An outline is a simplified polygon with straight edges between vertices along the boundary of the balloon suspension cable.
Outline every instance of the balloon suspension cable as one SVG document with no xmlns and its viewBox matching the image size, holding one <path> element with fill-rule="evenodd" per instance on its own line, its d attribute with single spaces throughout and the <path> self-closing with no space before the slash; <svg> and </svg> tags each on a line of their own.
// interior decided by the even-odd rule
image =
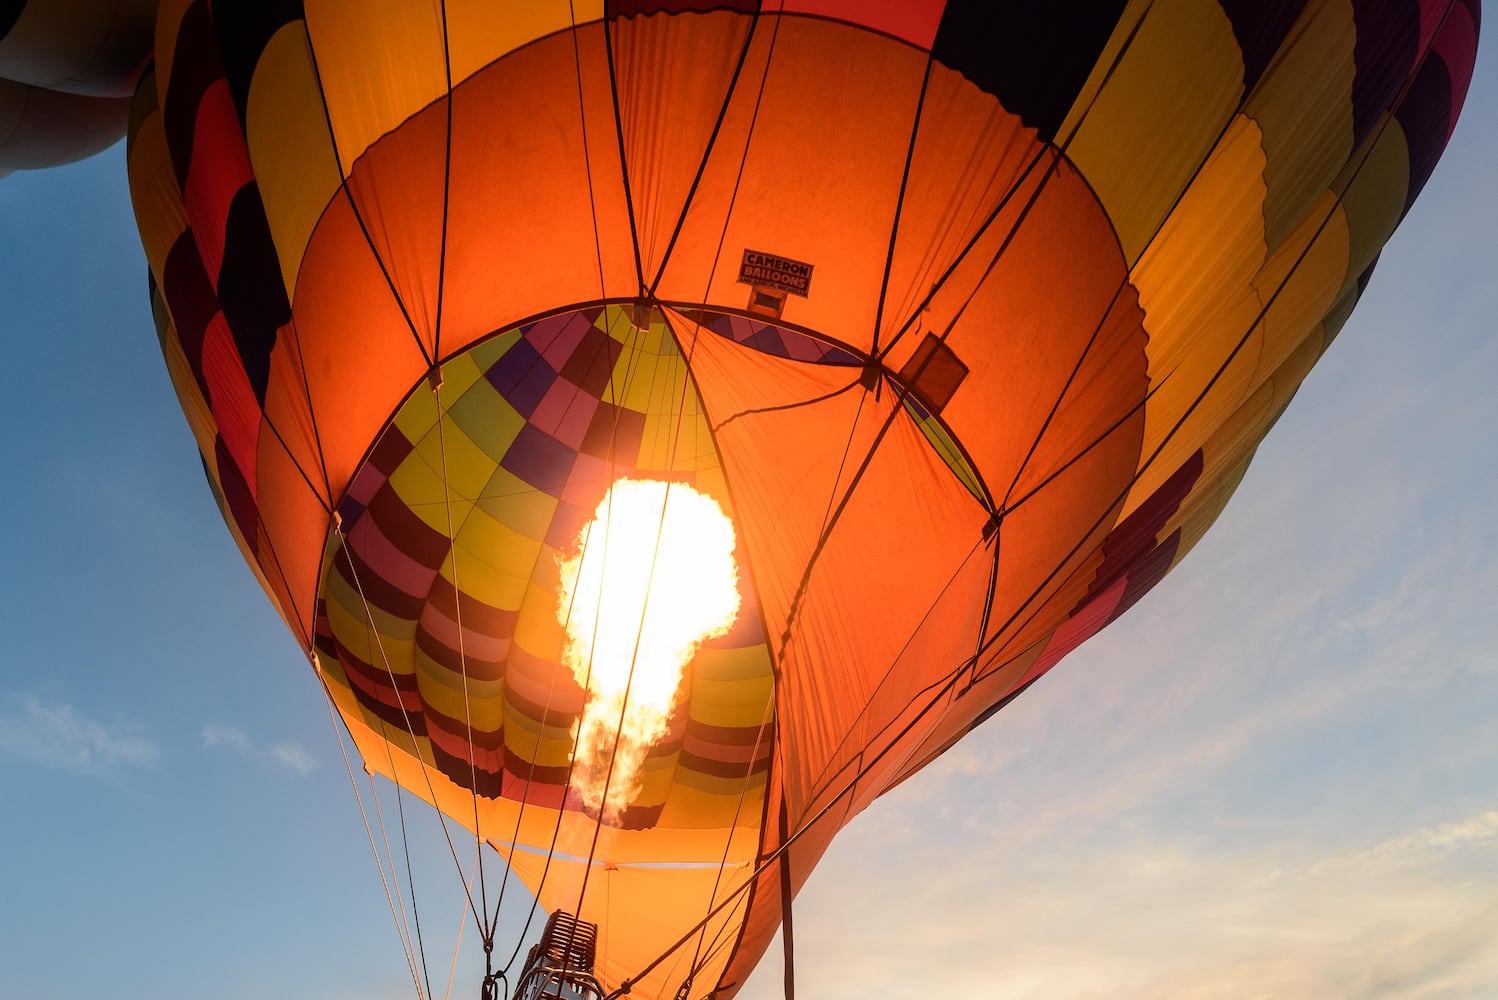
<svg viewBox="0 0 1498 1000">
<path fill-rule="evenodd" d="M 442 406 L 440 366 L 434 366 L 429 378 L 435 414 L 443 485 L 443 507 L 446 521 L 451 567 L 453 606 L 458 644 L 458 659 L 461 677 L 465 727 L 468 749 L 469 779 L 472 807 L 473 831 L 477 844 L 482 847 L 476 755 L 474 746 L 472 712 L 463 620 L 463 594 L 460 584 L 457 529 L 453 519 L 451 486 L 448 471 L 448 454 L 445 425 L 447 418 Z M 485 875 L 481 848 L 478 855 L 478 872 L 479 902 L 475 915 L 486 949 L 492 949 L 493 928 L 489 925 Z"/>
<path fill-rule="evenodd" d="M 467 924 L 468 912 L 466 906 L 460 908 L 458 926 L 449 967 L 449 973 L 444 997 L 449 999 L 452 995 L 452 989 L 456 976 L 458 959 L 461 952 L 463 937 Z M 483 849 L 483 844 L 475 844 L 475 860 L 469 871 L 465 881 L 465 886 L 471 885 L 476 872 L 478 859 Z"/>
<path fill-rule="evenodd" d="M 751 785 L 760 748 L 771 722 L 774 699 L 772 695 L 766 702 L 735 807 L 723 851 L 705 909 L 705 915 L 687 974 L 678 991 L 678 996 L 683 998 L 697 976 L 723 945 L 720 941 L 728 925 L 721 926 L 711 942 L 707 944 L 704 956 L 704 946 L 708 928 L 708 916 L 716 903 L 737 827 Z"/>
<path fill-rule="evenodd" d="M 333 525 L 344 558 L 348 565 L 354 587 L 360 598 L 369 632 L 373 637 L 392 690 L 400 690 L 384 643 L 384 638 L 375 625 L 375 616 L 361 582 L 354 556 L 351 550 L 343 519 L 335 512 Z M 403 701 L 398 699 L 402 719 L 405 724 L 405 732 L 412 739 L 413 753 L 420 766 L 430 800 L 436 803 L 437 797 L 426 762 L 421 761 L 413 723 Z M 437 814 L 451 858 L 461 878 L 463 869 L 444 814 L 438 809 Z M 465 884 L 465 896 L 478 924 L 482 927 L 484 920 L 479 917 L 471 892 Z"/>
<path fill-rule="evenodd" d="M 1061 141 L 1058 154 L 1051 156 L 1035 187 L 1029 194 L 987 265 L 982 275 L 966 296 L 938 337 L 938 342 L 945 342 L 1013 241 L 1038 202 L 1042 193 L 1056 175 L 1059 164 L 1096 103 L 1098 96 L 1111 78 L 1136 39 L 1154 4 L 1150 3 L 1145 6 L 1108 68 L 1099 91 L 1095 93 L 1068 135 Z M 911 390 L 910 386 L 915 383 L 935 356 L 934 352 L 920 363 L 913 376 L 901 386 L 889 413 L 876 435 L 839 504 L 834 511 L 831 497 L 829 501 L 829 517 L 824 517 L 822 533 L 809 561 L 791 608 L 791 613 L 782 636 L 783 647 L 790 639 L 790 630 L 800 606 L 800 599 L 809 579 L 811 571 L 830 535 L 833 523 L 840 518 L 843 510 L 852 498 L 853 491 L 873 460 L 874 454 L 893 424 Z M 1010 203 L 1045 157 L 1046 149 L 1042 148 L 1029 160 L 1020 176 L 1009 188 L 981 227 L 937 281 L 913 314 L 899 329 L 890 345 L 885 348 L 885 354 L 900 340 L 934 297 Z M 986 592 L 977 646 L 970 660 L 972 674 L 964 691 L 976 682 L 976 672 L 980 655 L 986 647 L 983 641 L 992 613 L 992 603 L 997 591 L 998 561 L 1001 549 L 998 535 L 1004 518 L 1012 509 L 1007 492 L 1003 502 L 996 505 L 985 489 L 983 501 L 991 516 L 984 528 L 983 541 L 993 540 L 993 563 Z M 1066 385 L 1070 385 L 1103 324 L 1101 320 Z M 903 654 L 903 646 L 901 652 L 894 658 L 878 686 L 882 687 Z M 854 429 L 850 429 L 848 446 L 851 446 L 857 419 L 855 415 Z M 1033 455 L 1038 439 L 1029 449 Z M 1059 398 L 1053 410 L 1061 404 Z"/>
<path fill-rule="evenodd" d="M 418 974 L 415 955 L 411 946 L 409 931 L 397 909 L 396 899 L 400 896 L 398 885 L 393 895 L 390 886 L 390 881 L 394 879 L 394 868 L 393 863 L 389 879 L 375 842 L 373 833 L 343 739 L 333 701 L 316 656 L 316 651 L 312 650 L 309 654 L 319 681 L 330 721 L 365 831 L 398 936 L 401 940 L 409 971 L 419 1000 L 429 996 L 429 990 L 424 994 L 421 978 Z"/>
</svg>

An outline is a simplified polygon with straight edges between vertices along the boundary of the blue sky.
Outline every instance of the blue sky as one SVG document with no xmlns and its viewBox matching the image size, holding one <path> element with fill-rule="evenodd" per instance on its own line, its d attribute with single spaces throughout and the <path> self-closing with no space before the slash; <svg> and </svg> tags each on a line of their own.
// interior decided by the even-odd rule
<svg viewBox="0 0 1498 1000">
<path fill-rule="evenodd" d="M 1498 278 L 1498 63 L 1482 50 L 1465 115 L 1434 179 L 1389 246 L 1359 309 L 1265 444 L 1227 513 L 1186 562 L 1139 606 L 925 773 L 877 804 L 844 832 L 797 902 L 797 973 L 805 997 L 923 997 L 933 983 L 981 997 L 1490 997 L 1498 981 Z M 9 378 L 0 399 L 5 574 L 0 575 L 0 956 L 0 1000 L 260 998 L 410 997 L 412 985 L 323 701 L 304 659 L 245 568 L 218 518 L 156 347 L 119 146 L 82 165 L 0 180 L 0 293 Z M 408 816 L 428 965 L 440 996 L 462 914 L 452 863 L 431 811 L 417 805 Z M 741 995 L 753 1000 L 780 996 L 779 952 L 773 949 Z M 472 995 L 481 962 L 467 928 L 455 994 Z M 394 795 L 383 786 L 380 800 L 394 836 Z"/>
</svg>

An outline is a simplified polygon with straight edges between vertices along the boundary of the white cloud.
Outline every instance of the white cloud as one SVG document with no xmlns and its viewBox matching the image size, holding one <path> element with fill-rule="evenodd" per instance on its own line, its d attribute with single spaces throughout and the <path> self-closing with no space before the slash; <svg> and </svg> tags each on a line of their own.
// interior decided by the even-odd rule
<svg viewBox="0 0 1498 1000">
<path fill-rule="evenodd" d="M 1490 810 L 1462 820 L 1448 822 L 1415 831 L 1407 835 L 1386 840 L 1355 856 L 1352 862 L 1357 865 L 1386 867 L 1420 862 L 1440 854 L 1465 848 L 1498 848 L 1498 810 Z"/>
<path fill-rule="evenodd" d="M 1308 852 L 1293 827 L 1282 830 L 1280 840 L 1227 850 L 1211 838 L 1167 840 L 1117 828 L 1109 836 L 1050 849 L 1014 842 L 1006 826 L 941 840 L 961 841 L 959 865 L 949 844 L 912 851 L 903 831 L 861 824 L 850 851 L 834 848 L 797 904 L 798 983 L 807 995 L 913 998 L 940 993 L 1005 998 L 1298 998 L 1311 996 L 1379 1000 L 1480 997 L 1498 978 L 1498 811 L 1491 810 L 1338 852 Z M 774 948 L 742 998 L 759 1000 L 778 996 L 779 965 Z"/>
<path fill-rule="evenodd" d="M 125 722 L 107 725 L 89 717 L 67 704 L 47 705 L 35 699 L 25 699 L 18 713 L 12 712 L 0 717 L 0 752 L 48 766 L 72 770 L 151 765 L 160 757 L 160 749 L 139 733 L 137 727 Z"/>
<path fill-rule="evenodd" d="M 248 752 L 250 748 L 249 740 L 245 733 L 236 727 L 222 724 L 211 723 L 204 726 L 202 732 L 202 743 L 205 748 L 224 746 L 231 747 L 243 752 Z"/>
<path fill-rule="evenodd" d="M 271 757 L 283 765 L 305 775 L 310 773 L 318 767 L 317 762 L 306 749 L 295 743 L 278 743 L 270 748 L 269 753 Z"/>
<path fill-rule="evenodd" d="M 278 742 L 261 750 L 241 728 L 223 723 L 208 723 L 202 729 L 202 743 L 205 749 L 230 749 L 249 757 L 270 762 L 303 775 L 309 774 L 319 766 L 317 760 L 301 745 L 290 742 Z"/>
</svg>

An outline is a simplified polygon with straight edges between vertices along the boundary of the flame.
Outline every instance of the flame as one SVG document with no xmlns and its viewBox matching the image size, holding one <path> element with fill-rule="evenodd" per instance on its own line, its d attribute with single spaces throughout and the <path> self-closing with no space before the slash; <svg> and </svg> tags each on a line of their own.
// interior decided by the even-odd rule
<svg viewBox="0 0 1498 1000">
<path fill-rule="evenodd" d="M 641 770 L 649 748 L 664 735 L 684 671 L 702 641 L 725 634 L 736 620 L 740 605 L 733 525 L 713 499 L 684 484 L 622 478 L 614 483 L 576 541 L 576 554 L 561 562 L 557 616 L 568 632 L 562 659 L 587 693 L 586 708 L 574 732 L 573 786 L 588 807 L 613 820 L 639 791 Z"/>
</svg>

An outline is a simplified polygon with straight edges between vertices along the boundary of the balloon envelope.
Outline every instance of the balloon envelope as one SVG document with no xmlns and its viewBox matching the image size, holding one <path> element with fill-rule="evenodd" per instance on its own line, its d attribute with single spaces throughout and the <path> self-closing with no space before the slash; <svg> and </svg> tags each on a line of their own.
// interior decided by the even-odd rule
<svg viewBox="0 0 1498 1000">
<path fill-rule="evenodd" d="M 231 532 L 315 667 L 367 763 L 495 845 L 541 900 L 600 923 L 600 978 L 648 994 L 730 995 L 764 950 L 792 893 L 843 823 L 955 742 L 1138 600 L 1189 550 L 1223 508 L 1260 440 L 1347 317 L 1383 244 L 1425 181 L 1454 126 L 1472 69 L 1479 16 L 1476 2 L 908 3 L 525 3 L 382 3 L 167 0 L 132 116 L 129 168 L 165 357 Z M 730 624 L 702 633 L 629 780 L 604 799 L 583 794 L 578 733 L 597 694 L 589 667 L 574 673 L 562 570 L 624 479 L 691 487 L 731 521 L 738 608 Z M 603 732 L 606 784 L 624 745 Z"/>
</svg>

